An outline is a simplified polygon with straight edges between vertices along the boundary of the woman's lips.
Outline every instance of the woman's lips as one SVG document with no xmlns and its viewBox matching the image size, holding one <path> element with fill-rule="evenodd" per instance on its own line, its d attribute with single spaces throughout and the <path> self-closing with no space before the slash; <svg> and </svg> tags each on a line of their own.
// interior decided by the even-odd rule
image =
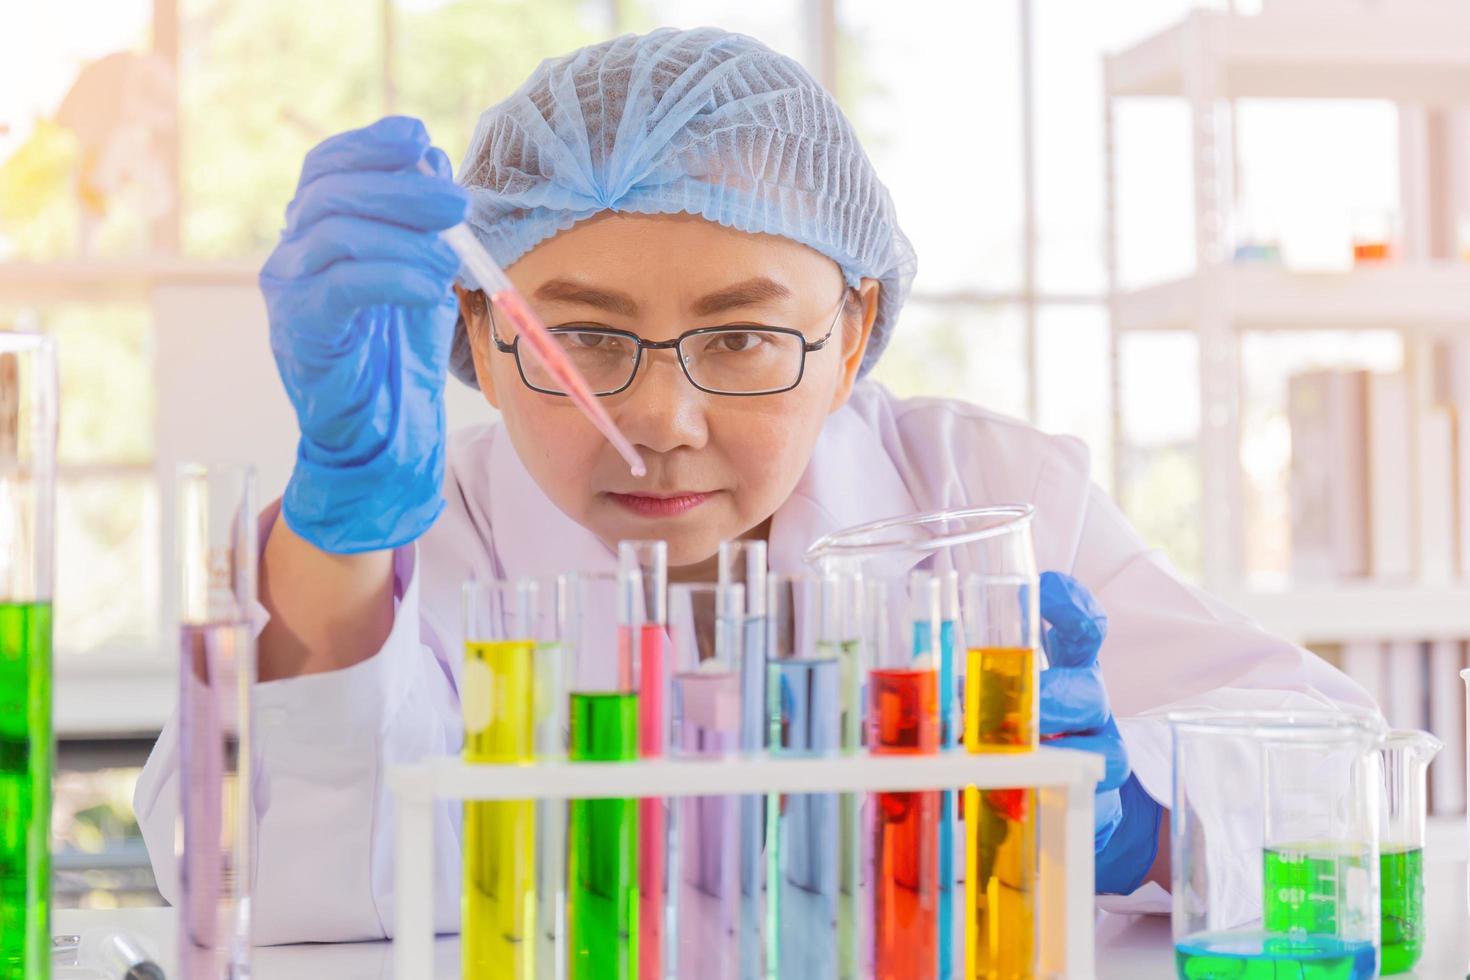
<svg viewBox="0 0 1470 980">
<path fill-rule="evenodd" d="M 677 516 L 702 505 L 711 494 L 699 492 L 662 495 L 607 493 L 610 499 L 638 516 L 650 518 L 659 518 Z"/>
</svg>

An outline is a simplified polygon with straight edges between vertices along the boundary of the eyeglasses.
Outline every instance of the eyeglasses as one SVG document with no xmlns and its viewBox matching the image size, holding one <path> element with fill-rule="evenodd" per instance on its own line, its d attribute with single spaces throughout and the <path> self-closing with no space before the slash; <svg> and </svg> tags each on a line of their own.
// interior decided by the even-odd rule
<svg viewBox="0 0 1470 980">
<path fill-rule="evenodd" d="M 806 354 L 822 350 L 830 340 L 846 303 L 846 286 L 826 334 L 818 341 L 807 341 L 803 332 L 792 328 L 747 324 L 692 329 L 669 341 L 650 342 L 631 332 L 589 325 L 569 325 L 550 329 L 552 336 L 582 374 L 594 394 L 601 397 L 620 393 L 632 385 L 645 350 L 676 350 L 684 375 L 697 389 L 711 394 L 749 396 L 783 393 L 798 386 L 804 375 Z M 499 338 L 495 323 L 493 304 L 489 304 L 492 337 L 499 352 L 514 354 L 520 376 L 528 387 L 542 393 L 566 396 L 566 392 L 533 351 L 522 355 L 518 336 L 508 344 Z"/>
</svg>

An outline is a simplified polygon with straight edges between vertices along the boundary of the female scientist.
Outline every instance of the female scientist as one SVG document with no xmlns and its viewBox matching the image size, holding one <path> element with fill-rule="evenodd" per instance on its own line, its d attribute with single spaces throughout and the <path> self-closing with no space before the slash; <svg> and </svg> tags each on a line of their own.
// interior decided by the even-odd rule
<svg viewBox="0 0 1470 980">
<path fill-rule="evenodd" d="M 510 98 L 484 112 L 456 181 L 419 121 L 396 117 L 328 139 L 307 155 L 281 240 L 260 273 L 278 370 L 299 419 L 299 453 L 283 499 L 261 517 L 255 924 L 258 943 L 383 938 L 392 923 L 392 810 L 383 777 L 386 767 L 459 750 L 460 588 L 465 580 L 613 570 L 619 538 L 665 538 L 674 579 L 712 579 L 717 544 L 738 537 L 766 538 L 775 571 L 799 572 L 803 551 L 822 534 L 878 518 L 966 505 L 1032 503 L 1037 558 L 1046 575 L 1040 598 L 1052 667 L 1042 675 L 1042 731 L 1109 760 L 1096 803 L 1097 889 L 1142 903 L 1166 880 L 1163 807 L 1171 792 L 1167 733 L 1157 708 L 1367 703 L 1363 692 L 1311 654 L 1273 637 L 1180 579 L 1091 481 L 1084 446 L 956 400 L 898 399 L 865 377 L 895 335 L 916 262 L 888 194 L 835 101 L 796 63 L 749 38 L 713 29 L 663 30 L 595 45 L 543 63 Z M 437 233 L 465 219 L 545 322 L 598 371 L 592 382 L 649 467 L 638 479 L 522 347 Z M 136 808 L 163 895 L 176 898 L 177 725 L 169 723 L 137 784 Z M 436 817 L 437 926 L 458 927 L 458 807 L 445 804 Z M 449 437 L 442 403 L 447 372 L 481 390 L 500 420 Z"/>
</svg>

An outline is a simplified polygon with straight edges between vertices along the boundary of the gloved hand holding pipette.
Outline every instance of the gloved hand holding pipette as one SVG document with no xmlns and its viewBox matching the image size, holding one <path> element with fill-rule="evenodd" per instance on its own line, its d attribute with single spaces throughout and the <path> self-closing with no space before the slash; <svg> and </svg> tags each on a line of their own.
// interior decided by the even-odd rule
<svg viewBox="0 0 1470 980">
<path fill-rule="evenodd" d="M 443 394 L 457 307 L 451 285 L 461 262 L 439 233 L 463 220 L 467 195 L 451 181 L 448 157 L 431 145 L 421 121 L 391 116 L 368 127 L 329 138 L 307 156 L 281 239 L 259 274 L 268 312 L 272 350 L 301 429 L 296 463 L 283 500 L 283 515 L 294 532 L 324 551 L 346 553 L 396 547 L 420 537 L 442 510 L 445 433 Z M 436 177 L 417 172 L 418 160 L 429 160 Z"/>
<path fill-rule="evenodd" d="M 1127 894 L 1140 885 L 1156 858 L 1158 829 L 1163 809 L 1144 791 L 1130 771 L 1126 749 L 1109 704 L 1097 658 L 1107 631 L 1107 615 L 1085 587 L 1068 575 L 1047 571 L 1040 578 L 1040 613 L 1047 626 L 1042 637 L 1050 666 L 1040 674 L 1040 732 L 1049 745 L 1095 752 L 1107 761 L 1106 773 L 1097 786 L 1094 811 L 1095 817 L 1096 888 L 1098 892 Z"/>
</svg>

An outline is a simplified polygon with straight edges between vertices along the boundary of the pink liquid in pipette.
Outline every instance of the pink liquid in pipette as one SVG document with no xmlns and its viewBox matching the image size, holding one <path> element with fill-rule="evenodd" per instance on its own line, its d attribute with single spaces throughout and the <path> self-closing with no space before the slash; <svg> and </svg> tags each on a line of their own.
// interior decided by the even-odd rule
<svg viewBox="0 0 1470 980">
<path fill-rule="evenodd" d="M 646 476 L 646 468 L 637 453 L 593 395 L 583 379 L 551 339 L 549 333 L 515 289 L 505 289 L 492 294 L 492 299 L 516 328 L 517 335 L 525 340 L 546 369 L 550 371 L 564 391 L 629 464 L 632 474 L 636 477 Z"/>
<path fill-rule="evenodd" d="M 461 223 L 442 231 L 442 236 L 470 271 L 481 288 L 491 293 L 491 298 L 516 326 L 518 336 L 524 337 L 543 363 L 556 376 L 564 391 L 628 464 L 634 477 L 646 476 L 646 469 L 637 452 L 598 402 L 583 378 L 552 339 L 550 333 L 510 284 L 504 273 L 466 224 Z M 437 176 L 436 169 L 422 156 L 417 163 L 417 171 L 431 177 Z"/>
</svg>

